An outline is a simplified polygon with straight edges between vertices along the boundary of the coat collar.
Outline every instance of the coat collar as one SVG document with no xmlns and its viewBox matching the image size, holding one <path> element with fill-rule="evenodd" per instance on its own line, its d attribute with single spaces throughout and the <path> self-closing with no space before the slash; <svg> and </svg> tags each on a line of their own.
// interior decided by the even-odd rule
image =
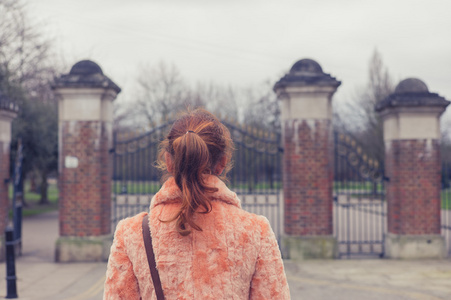
<svg viewBox="0 0 451 300">
<path fill-rule="evenodd" d="M 161 189 L 155 194 L 151 201 L 150 209 L 162 204 L 175 203 L 180 202 L 181 197 L 182 195 L 181 191 L 175 182 L 174 177 L 170 177 L 163 185 Z M 228 189 L 224 182 L 220 180 L 217 176 L 209 175 L 206 180 L 207 185 L 215 187 L 219 190 L 211 195 L 211 200 L 217 200 L 241 208 L 241 203 L 235 192 Z"/>
</svg>

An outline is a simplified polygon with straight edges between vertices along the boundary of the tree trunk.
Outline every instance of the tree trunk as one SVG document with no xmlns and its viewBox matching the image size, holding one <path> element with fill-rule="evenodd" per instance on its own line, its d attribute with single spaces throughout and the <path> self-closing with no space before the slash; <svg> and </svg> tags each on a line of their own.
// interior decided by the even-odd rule
<svg viewBox="0 0 451 300">
<path fill-rule="evenodd" d="M 34 193 L 37 193 L 38 191 L 38 187 L 36 181 L 36 172 L 32 171 L 34 172 L 31 172 L 30 181 L 30 191 Z"/>
<path fill-rule="evenodd" d="M 40 196 L 41 196 L 39 204 L 42 205 L 49 204 L 48 195 L 48 190 L 47 173 L 45 172 L 44 171 L 41 175 L 40 192 Z"/>
</svg>

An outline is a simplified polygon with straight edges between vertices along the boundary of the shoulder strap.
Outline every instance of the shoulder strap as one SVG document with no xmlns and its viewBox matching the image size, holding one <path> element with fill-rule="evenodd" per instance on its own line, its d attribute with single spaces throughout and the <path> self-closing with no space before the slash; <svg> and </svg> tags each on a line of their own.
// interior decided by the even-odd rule
<svg viewBox="0 0 451 300">
<path fill-rule="evenodd" d="M 156 265 L 155 258 L 152 245 L 152 240 L 149 227 L 148 220 L 148 215 L 143 217 L 142 225 L 142 229 L 144 242 L 149 266 L 154 287 L 156 295 L 158 300 L 164 300 L 164 296 L 159 275 Z"/>
</svg>

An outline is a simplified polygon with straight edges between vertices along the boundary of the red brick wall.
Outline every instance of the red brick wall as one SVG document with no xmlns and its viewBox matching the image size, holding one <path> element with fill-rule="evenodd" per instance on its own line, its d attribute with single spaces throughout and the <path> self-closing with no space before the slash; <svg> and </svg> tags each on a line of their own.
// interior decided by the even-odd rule
<svg viewBox="0 0 451 300">
<path fill-rule="evenodd" d="M 284 134 L 283 183 L 285 208 L 284 213 L 284 225 L 286 234 L 299 236 L 320 235 L 331 235 L 333 231 L 332 224 L 332 201 L 333 167 L 331 124 L 330 120 L 314 120 L 310 121 L 290 120 L 284 122 Z"/>
<path fill-rule="evenodd" d="M 440 234 L 440 148 L 438 140 L 395 140 L 386 146 L 385 171 L 390 180 L 387 184 L 388 224 L 388 232 L 396 234 L 409 235 L 432 234 Z"/>
<path fill-rule="evenodd" d="M 103 122 L 97 121 L 66 121 L 61 124 L 60 132 L 62 143 L 60 157 L 61 172 L 59 176 L 60 200 L 60 236 L 96 236 L 110 233 L 111 195 L 111 164 L 109 163 L 108 132 Z M 64 160 L 66 156 L 74 156 L 78 158 L 78 168 L 64 168 Z"/>
<path fill-rule="evenodd" d="M 4 142 L 0 141 L 0 236 L 3 236 L 7 223 L 9 207 L 8 183 L 5 183 L 5 179 L 10 179 L 10 172 L 9 168 L 10 164 L 9 149 L 9 142 L 6 146 Z"/>
</svg>

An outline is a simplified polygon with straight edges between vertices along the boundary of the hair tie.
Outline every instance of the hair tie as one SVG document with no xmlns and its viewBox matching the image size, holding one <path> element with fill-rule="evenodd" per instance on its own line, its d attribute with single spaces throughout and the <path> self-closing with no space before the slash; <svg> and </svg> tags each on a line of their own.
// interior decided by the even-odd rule
<svg viewBox="0 0 451 300">
<path fill-rule="evenodd" d="M 188 134 L 189 132 L 192 133 L 196 133 L 194 131 L 190 130 L 189 130 L 185 133 Z"/>
</svg>

